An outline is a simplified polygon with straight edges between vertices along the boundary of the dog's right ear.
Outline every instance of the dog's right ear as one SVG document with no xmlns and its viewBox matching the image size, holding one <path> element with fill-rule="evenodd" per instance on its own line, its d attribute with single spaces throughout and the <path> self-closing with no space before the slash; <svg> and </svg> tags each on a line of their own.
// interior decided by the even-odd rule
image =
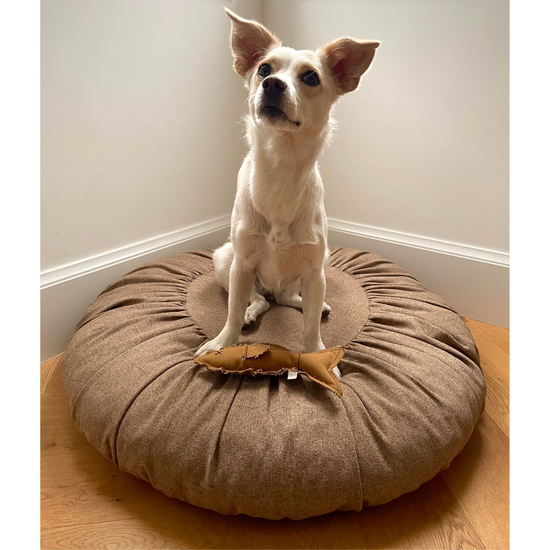
<svg viewBox="0 0 550 550">
<path fill-rule="evenodd" d="M 231 30 L 231 47 L 234 59 L 234 69 L 240 76 L 245 77 L 248 72 L 255 66 L 257 62 L 270 48 L 280 46 L 281 44 L 280 40 L 269 32 L 263 25 L 255 21 L 243 19 L 228 9 L 224 8 L 232 21 Z"/>
</svg>

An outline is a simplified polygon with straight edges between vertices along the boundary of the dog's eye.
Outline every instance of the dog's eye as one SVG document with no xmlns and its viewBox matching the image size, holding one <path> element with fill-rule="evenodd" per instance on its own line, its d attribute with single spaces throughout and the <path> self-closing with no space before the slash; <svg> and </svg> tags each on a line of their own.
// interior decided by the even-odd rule
<svg viewBox="0 0 550 550">
<path fill-rule="evenodd" d="M 271 74 L 271 66 L 268 64 L 263 64 L 259 67 L 258 74 L 261 78 L 266 77 Z"/>
<path fill-rule="evenodd" d="M 320 80 L 318 75 L 312 70 L 308 70 L 310 71 L 307 71 L 301 75 L 301 79 L 306 85 L 311 86 L 316 86 L 320 84 Z"/>
</svg>

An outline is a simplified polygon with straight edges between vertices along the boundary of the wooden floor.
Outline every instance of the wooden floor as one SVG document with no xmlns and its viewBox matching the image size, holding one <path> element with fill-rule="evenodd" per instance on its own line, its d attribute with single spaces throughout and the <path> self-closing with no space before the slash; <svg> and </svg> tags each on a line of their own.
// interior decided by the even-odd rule
<svg viewBox="0 0 550 550">
<path fill-rule="evenodd" d="M 470 441 L 449 468 L 414 492 L 385 505 L 365 509 L 361 512 L 340 512 L 300 521 L 285 520 L 272 521 L 242 516 L 225 516 L 166 497 L 148 484 L 118 470 L 115 465 L 101 456 L 75 427 L 70 417 L 68 402 L 63 390 L 59 367 L 62 355 L 41 364 L 41 532 L 42 548 L 53 549 L 262 548 L 311 548 L 504 549 L 509 548 L 509 330 L 475 321 L 467 320 L 479 349 L 487 385 L 486 408 Z"/>
</svg>

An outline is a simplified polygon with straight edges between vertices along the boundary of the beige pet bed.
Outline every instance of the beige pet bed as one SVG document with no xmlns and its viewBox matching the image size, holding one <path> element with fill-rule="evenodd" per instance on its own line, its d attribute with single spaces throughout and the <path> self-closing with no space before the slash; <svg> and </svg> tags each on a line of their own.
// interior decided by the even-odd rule
<svg viewBox="0 0 550 550">
<path fill-rule="evenodd" d="M 88 308 L 71 339 L 63 363 L 63 376 L 74 420 L 92 444 L 122 470 L 147 481 L 167 495 L 225 514 L 245 514 L 273 519 L 288 517 L 296 519 L 384 503 L 415 489 L 444 469 L 466 444 L 483 408 L 486 390 L 476 347 L 467 326 L 456 312 L 397 265 L 371 253 L 348 249 L 333 249 L 326 271 L 327 289 L 326 300 L 333 310 L 322 322 L 322 338 L 326 347 L 345 346 L 345 353 L 340 361 L 342 398 L 303 375 L 292 381 L 283 376 L 248 376 L 215 372 L 194 363 L 194 351 L 208 338 L 214 337 L 225 324 L 228 294 L 215 282 L 211 250 L 178 254 L 141 267 L 109 286 Z M 274 344 L 302 353 L 303 312 L 273 303 L 251 329 L 243 331 L 241 342 Z"/>
</svg>

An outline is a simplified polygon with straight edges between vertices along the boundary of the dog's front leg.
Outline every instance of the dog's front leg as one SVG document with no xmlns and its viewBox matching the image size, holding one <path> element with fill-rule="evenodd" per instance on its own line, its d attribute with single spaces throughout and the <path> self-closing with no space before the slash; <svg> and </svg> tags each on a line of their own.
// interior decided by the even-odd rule
<svg viewBox="0 0 550 550">
<path fill-rule="evenodd" d="M 302 303 L 304 318 L 304 344 L 306 353 L 312 352 L 324 349 L 325 347 L 321 339 L 320 326 L 322 312 L 326 287 L 324 271 L 322 267 L 309 268 L 306 272 L 301 274 L 301 281 Z"/>
<path fill-rule="evenodd" d="M 232 262 L 230 271 L 229 286 L 228 315 L 225 326 L 216 338 L 207 342 L 201 346 L 195 354 L 195 356 L 199 356 L 209 351 L 218 350 L 222 348 L 234 345 L 238 343 L 241 330 L 244 323 L 245 312 L 248 305 L 255 277 L 255 272 L 254 267 L 244 260 L 235 256 Z"/>
</svg>

